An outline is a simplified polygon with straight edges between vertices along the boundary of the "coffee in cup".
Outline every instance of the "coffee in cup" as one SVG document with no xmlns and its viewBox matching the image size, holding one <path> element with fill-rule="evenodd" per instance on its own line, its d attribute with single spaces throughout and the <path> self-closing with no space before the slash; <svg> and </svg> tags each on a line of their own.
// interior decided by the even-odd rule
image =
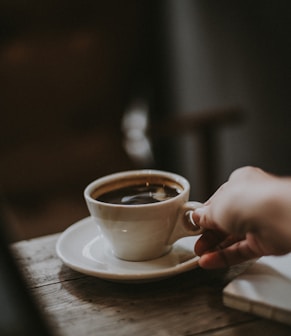
<svg viewBox="0 0 291 336">
<path fill-rule="evenodd" d="M 89 184 L 84 191 L 85 199 L 90 213 L 113 252 L 115 256 L 121 259 L 132 261 L 139 261 L 157 258 L 169 252 L 174 242 L 183 237 L 201 234 L 202 229 L 194 223 L 191 214 L 201 203 L 188 201 L 190 188 L 189 182 L 183 177 L 173 173 L 155 170 L 134 170 L 109 175 L 96 180 Z"/>
</svg>

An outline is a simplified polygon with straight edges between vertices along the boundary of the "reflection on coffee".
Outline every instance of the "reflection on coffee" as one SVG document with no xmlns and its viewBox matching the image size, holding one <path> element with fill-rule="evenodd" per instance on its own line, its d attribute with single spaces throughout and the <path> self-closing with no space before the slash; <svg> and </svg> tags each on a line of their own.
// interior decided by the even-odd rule
<svg viewBox="0 0 291 336">
<path fill-rule="evenodd" d="M 107 192 L 96 198 L 96 200 L 107 203 L 116 204 L 132 205 L 143 204 L 155 203 L 163 201 L 176 196 L 181 192 L 181 189 L 177 187 L 178 188 L 171 187 L 167 185 L 155 184 L 147 184 L 133 185 L 129 186 Z"/>
</svg>

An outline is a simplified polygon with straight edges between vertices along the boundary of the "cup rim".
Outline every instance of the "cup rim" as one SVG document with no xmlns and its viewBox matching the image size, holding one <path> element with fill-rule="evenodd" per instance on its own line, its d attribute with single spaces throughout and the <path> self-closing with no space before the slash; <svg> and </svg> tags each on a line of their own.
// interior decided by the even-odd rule
<svg viewBox="0 0 291 336">
<path fill-rule="evenodd" d="M 84 190 L 84 195 L 85 199 L 91 203 L 96 204 L 102 205 L 104 207 L 108 207 L 112 208 L 116 207 L 123 208 L 131 208 L 152 207 L 161 206 L 161 204 L 167 204 L 170 202 L 175 202 L 176 198 L 184 197 L 185 194 L 190 191 L 190 183 L 186 178 L 182 176 L 172 172 L 154 169 L 141 169 L 137 170 L 130 170 L 113 173 L 96 179 L 87 185 Z M 182 187 L 182 191 L 176 196 L 168 199 L 161 202 L 154 203 L 138 204 L 121 204 L 107 203 L 97 200 L 91 196 L 92 193 L 98 186 L 105 185 L 105 183 L 111 183 L 120 179 L 125 179 L 133 176 L 131 175 L 139 176 L 146 175 L 159 176 L 173 180 L 173 182 L 178 184 Z"/>
</svg>

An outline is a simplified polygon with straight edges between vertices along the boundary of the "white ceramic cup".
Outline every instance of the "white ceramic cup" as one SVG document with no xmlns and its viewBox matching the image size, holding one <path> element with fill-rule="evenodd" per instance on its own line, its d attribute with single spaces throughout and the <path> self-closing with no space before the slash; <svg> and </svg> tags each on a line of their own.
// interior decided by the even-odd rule
<svg viewBox="0 0 291 336">
<path fill-rule="evenodd" d="M 132 261 L 139 261 L 157 258 L 169 252 L 174 242 L 183 237 L 198 235 L 202 233 L 202 229 L 194 223 L 191 214 L 201 203 L 188 201 L 189 197 L 190 187 L 189 182 L 183 177 L 173 173 L 155 170 L 134 170 L 112 174 L 98 179 L 89 184 L 85 189 L 84 195 L 90 214 L 95 220 L 100 229 L 100 231 L 109 244 L 115 256 L 121 259 Z M 168 199 L 155 203 L 140 204 L 128 205 L 107 203 L 96 199 L 105 193 L 121 188 L 139 184 L 148 184 L 146 183 L 164 185 L 175 188 L 180 192 L 177 195 Z"/>
</svg>

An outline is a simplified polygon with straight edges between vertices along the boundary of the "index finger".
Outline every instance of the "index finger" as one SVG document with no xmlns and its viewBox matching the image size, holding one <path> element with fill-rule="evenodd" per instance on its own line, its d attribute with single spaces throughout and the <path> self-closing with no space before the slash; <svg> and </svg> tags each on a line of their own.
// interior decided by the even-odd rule
<svg viewBox="0 0 291 336">
<path fill-rule="evenodd" d="M 246 240 L 242 240 L 228 247 L 204 254 L 200 257 L 199 262 L 200 267 L 207 269 L 212 269 L 223 268 L 227 267 L 247 261 L 256 258 L 261 257 L 261 255 L 251 249 Z"/>
<path fill-rule="evenodd" d="M 203 255 L 203 254 L 212 250 L 216 248 L 219 244 L 220 243 L 224 241 L 227 235 L 224 232 L 211 230 L 206 230 L 197 241 L 194 249 L 196 254 L 199 256 Z"/>
</svg>

